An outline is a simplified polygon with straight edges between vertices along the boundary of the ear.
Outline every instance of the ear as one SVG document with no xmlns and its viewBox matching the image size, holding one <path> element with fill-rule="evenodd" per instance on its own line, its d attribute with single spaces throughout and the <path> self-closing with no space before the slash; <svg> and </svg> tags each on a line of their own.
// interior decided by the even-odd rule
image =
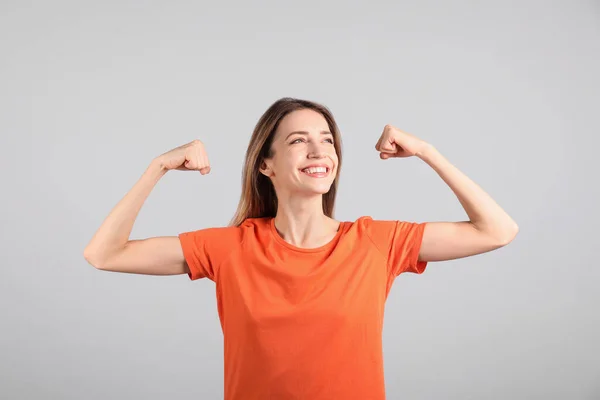
<svg viewBox="0 0 600 400">
<path fill-rule="evenodd" d="M 264 175 L 268 177 L 271 177 L 273 173 L 272 169 L 271 169 L 270 165 L 264 158 L 260 165 L 259 171 Z"/>
</svg>

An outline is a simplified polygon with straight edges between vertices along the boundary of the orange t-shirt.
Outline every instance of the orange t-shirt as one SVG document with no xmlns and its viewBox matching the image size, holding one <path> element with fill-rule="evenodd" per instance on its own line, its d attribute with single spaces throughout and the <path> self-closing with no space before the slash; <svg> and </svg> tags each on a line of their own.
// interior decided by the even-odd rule
<svg viewBox="0 0 600 400">
<path fill-rule="evenodd" d="M 281 399 L 385 399 L 382 345 L 384 305 L 395 277 L 404 272 L 423 273 L 427 263 L 418 259 L 425 223 L 374 220 L 370 217 L 362 217 L 353 222 L 342 222 L 334 239 L 324 246 L 308 249 L 297 247 L 283 240 L 276 230 L 273 218 L 249 218 L 237 227 L 208 228 L 179 234 L 191 280 L 207 277 L 215 282 L 219 317 L 224 337 L 224 396 L 226 400 Z"/>
</svg>

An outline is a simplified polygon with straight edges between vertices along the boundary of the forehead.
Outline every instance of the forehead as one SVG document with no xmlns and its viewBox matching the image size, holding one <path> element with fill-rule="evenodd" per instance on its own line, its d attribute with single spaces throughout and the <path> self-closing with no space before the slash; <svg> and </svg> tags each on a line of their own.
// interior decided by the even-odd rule
<svg viewBox="0 0 600 400">
<path fill-rule="evenodd" d="M 290 113 L 283 118 L 280 123 L 277 130 L 276 135 L 284 135 L 290 132 L 297 131 L 320 132 L 329 130 L 329 125 L 321 113 L 308 109 L 303 109 L 301 110 L 297 110 Z"/>
</svg>

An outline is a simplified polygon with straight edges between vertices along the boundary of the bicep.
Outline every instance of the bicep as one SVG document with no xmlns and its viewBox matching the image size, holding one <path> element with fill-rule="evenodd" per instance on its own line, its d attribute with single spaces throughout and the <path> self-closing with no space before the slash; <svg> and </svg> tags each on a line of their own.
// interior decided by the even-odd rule
<svg viewBox="0 0 600 400">
<path fill-rule="evenodd" d="M 186 263 L 180 241 L 177 236 L 166 236 L 162 237 L 154 237 L 145 239 L 128 241 L 125 247 L 111 255 L 107 260 L 98 265 L 99 269 L 116 272 L 152 275 L 174 275 L 183 274 L 188 272 L 188 267 Z"/>
<path fill-rule="evenodd" d="M 458 222 L 428 222 L 425 227 L 421 246 L 419 254 L 419 260 L 426 261 L 443 261 L 467 257 L 491 251 L 503 246 L 503 245 L 493 238 L 479 230 L 470 221 L 460 221 Z"/>
</svg>

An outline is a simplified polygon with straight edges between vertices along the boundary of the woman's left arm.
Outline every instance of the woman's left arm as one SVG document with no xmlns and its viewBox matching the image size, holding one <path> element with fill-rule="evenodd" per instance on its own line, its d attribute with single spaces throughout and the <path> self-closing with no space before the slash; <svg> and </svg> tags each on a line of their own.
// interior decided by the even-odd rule
<svg viewBox="0 0 600 400">
<path fill-rule="evenodd" d="M 452 164 L 430 144 L 419 139 L 390 125 L 386 126 L 376 146 L 382 159 L 416 156 L 432 167 L 455 194 L 469 217 L 470 221 L 446 222 L 428 222 L 425 226 L 419 257 L 423 261 L 442 261 L 466 257 L 491 251 L 504 246 L 511 242 L 517 234 L 519 229 L 515 221 L 480 187 Z"/>
</svg>

